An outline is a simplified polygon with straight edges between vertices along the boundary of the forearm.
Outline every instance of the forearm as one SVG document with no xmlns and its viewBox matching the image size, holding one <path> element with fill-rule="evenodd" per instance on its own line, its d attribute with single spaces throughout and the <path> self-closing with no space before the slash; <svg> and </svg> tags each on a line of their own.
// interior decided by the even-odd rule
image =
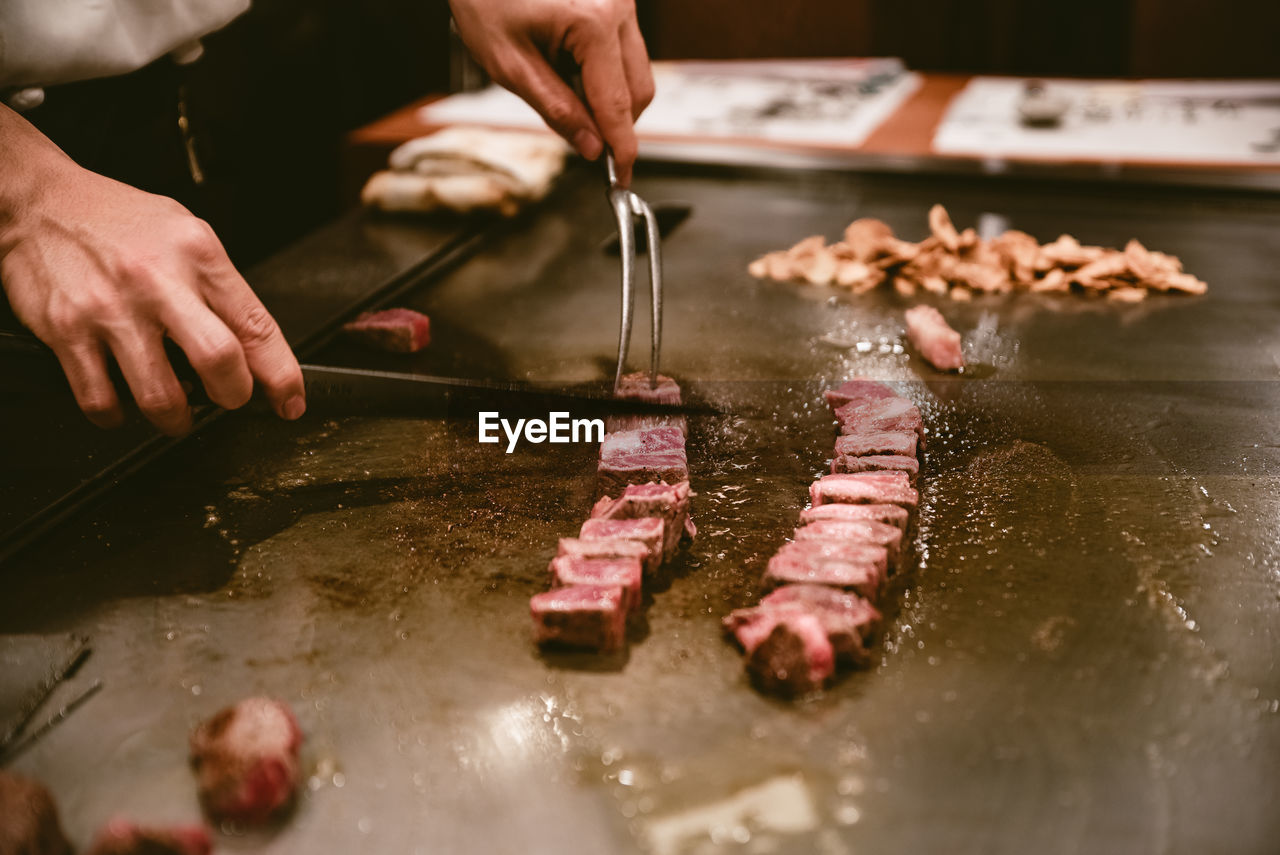
<svg viewBox="0 0 1280 855">
<path fill-rule="evenodd" d="M 35 215 L 37 203 L 52 179 L 78 167 L 56 145 L 16 112 L 0 103 L 0 261 L 6 256 L 18 239 L 24 221 Z"/>
</svg>

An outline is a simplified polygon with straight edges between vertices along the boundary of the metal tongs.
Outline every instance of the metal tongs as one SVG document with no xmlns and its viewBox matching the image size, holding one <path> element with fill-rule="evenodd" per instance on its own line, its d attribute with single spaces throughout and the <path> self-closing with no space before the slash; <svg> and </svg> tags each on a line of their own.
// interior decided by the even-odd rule
<svg viewBox="0 0 1280 855">
<path fill-rule="evenodd" d="M 607 197 L 612 208 L 617 222 L 622 271 L 621 315 L 617 365 L 614 386 L 615 392 L 620 385 L 629 350 L 634 317 L 636 246 L 634 223 L 636 217 L 643 218 L 646 230 L 652 304 L 652 332 L 650 370 L 650 388 L 657 388 L 662 328 L 662 273 L 659 225 L 653 209 L 632 190 L 619 186 L 615 161 L 611 151 L 606 148 L 605 155 L 608 183 Z"/>
</svg>

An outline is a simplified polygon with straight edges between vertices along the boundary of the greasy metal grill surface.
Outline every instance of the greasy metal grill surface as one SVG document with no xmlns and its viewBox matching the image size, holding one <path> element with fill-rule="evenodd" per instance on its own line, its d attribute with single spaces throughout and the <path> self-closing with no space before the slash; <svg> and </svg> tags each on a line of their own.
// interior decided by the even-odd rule
<svg viewBox="0 0 1280 855">
<path fill-rule="evenodd" d="M 296 427 L 242 416 L 225 419 L 3 570 L 0 631 L 90 633 L 97 651 L 77 679 L 106 678 L 106 690 L 15 764 L 50 783 L 78 842 L 112 814 L 164 821 L 197 816 L 184 739 L 197 719 L 252 691 L 291 701 L 308 735 L 309 786 L 295 816 L 272 836 L 223 841 L 230 851 L 313 852 L 1269 852 L 1280 832 L 1280 545 L 1280 461 L 1275 415 L 1280 409 L 1280 204 L 1274 199 L 1051 185 L 836 175 L 649 172 L 636 187 L 647 200 L 692 202 L 695 213 L 667 242 L 666 368 L 697 394 L 741 407 L 742 415 L 694 419 L 689 444 L 700 538 L 652 598 L 625 660 L 539 656 L 528 642 L 527 597 L 542 588 L 556 538 L 573 532 L 590 505 L 594 448 L 581 446 L 478 446 L 468 421 L 308 420 Z M 764 560 L 790 532 L 809 480 L 823 468 L 835 431 L 818 398 L 824 383 L 855 372 L 895 379 L 923 406 L 931 430 L 912 568 L 896 582 L 876 665 L 810 701 L 785 704 L 754 693 L 718 628 L 721 615 L 750 601 Z M 1155 299 L 1137 306 L 1021 298 L 945 308 L 962 331 L 995 317 L 972 378 L 941 381 L 902 350 L 901 302 L 886 293 L 856 299 L 746 277 L 748 259 L 814 232 L 834 237 L 855 216 L 879 216 L 914 240 L 933 201 L 945 202 L 960 225 L 992 214 L 1047 241 L 1063 231 L 1113 247 L 1132 237 L 1177 255 L 1212 287 L 1205 299 Z M 579 380 L 607 377 L 615 342 L 617 261 L 597 250 L 609 226 L 596 174 L 573 172 L 537 219 L 500 235 L 460 269 L 416 289 L 404 302 L 432 314 L 439 342 L 412 367 L 521 378 Z M 328 358 L 406 366 L 332 346 Z M 762 784 L 770 805 L 743 808 Z"/>
</svg>

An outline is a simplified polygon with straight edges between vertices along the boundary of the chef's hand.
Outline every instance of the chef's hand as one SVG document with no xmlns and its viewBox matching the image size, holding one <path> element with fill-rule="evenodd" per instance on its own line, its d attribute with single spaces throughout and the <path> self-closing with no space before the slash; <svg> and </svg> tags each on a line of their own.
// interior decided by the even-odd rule
<svg viewBox="0 0 1280 855">
<path fill-rule="evenodd" d="M 80 407 L 91 421 L 103 427 L 119 425 L 124 416 L 107 368 L 107 352 L 113 355 L 140 409 L 162 432 L 177 436 L 191 429 L 191 414 L 185 395 L 163 349 L 166 336 L 178 344 L 199 376 L 211 401 L 232 409 L 249 401 L 255 377 L 282 418 L 295 419 L 306 409 L 300 367 L 273 319 L 234 268 L 210 227 L 172 199 L 149 194 L 80 168 L 24 120 L 0 106 L 0 151 L 11 153 L 0 166 L 0 278 L 16 316 L 56 353 Z"/>
<path fill-rule="evenodd" d="M 539 112 L 551 128 L 571 143 L 578 152 L 591 161 L 599 157 L 604 143 L 612 149 L 621 182 L 628 186 L 637 151 L 634 121 L 653 98 L 654 86 L 648 55 L 638 26 L 633 0 L 449 0 L 459 33 L 475 58 L 493 79 L 521 97 Z M 587 107 L 552 67 L 563 54 L 573 59 L 580 68 Z"/>
</svg>

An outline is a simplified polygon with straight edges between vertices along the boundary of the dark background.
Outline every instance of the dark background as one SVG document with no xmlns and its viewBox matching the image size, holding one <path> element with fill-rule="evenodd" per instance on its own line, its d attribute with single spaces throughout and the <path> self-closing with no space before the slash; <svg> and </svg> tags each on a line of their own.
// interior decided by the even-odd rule
<svg viewBox="0 0 1280 855">
<path fill-rule="evenodd" d="M 213 223 L 239 265 L 249 265 L 336 215 L 343 204 L 337 187 L 342 134 L 425 94 L 450 89 L 450 37 L 445 0 L 256 0 L 250 13 L 206 40 L 206 56 L 190 68 L 178 69 L 166 60 L 129 77 L 54 88 L 30 117 L 84 165 L 142 187 L 179 198 Z M 1167 76 L 1280 76 L 1280 4 L 1272 2 L 1173 0 L 1077 0 L 1073 2 L 1020 2 L 1013 0 L 813 0 L 791 3 L 761 0 L 639 0 L 641 22 L 654 58 L 897 55 L 918 70 L 1046 75 Z M 184 97 L 207 182 L 197 189 L 190 181 L 176 122 L 179 94 Z"/>
</svg>

